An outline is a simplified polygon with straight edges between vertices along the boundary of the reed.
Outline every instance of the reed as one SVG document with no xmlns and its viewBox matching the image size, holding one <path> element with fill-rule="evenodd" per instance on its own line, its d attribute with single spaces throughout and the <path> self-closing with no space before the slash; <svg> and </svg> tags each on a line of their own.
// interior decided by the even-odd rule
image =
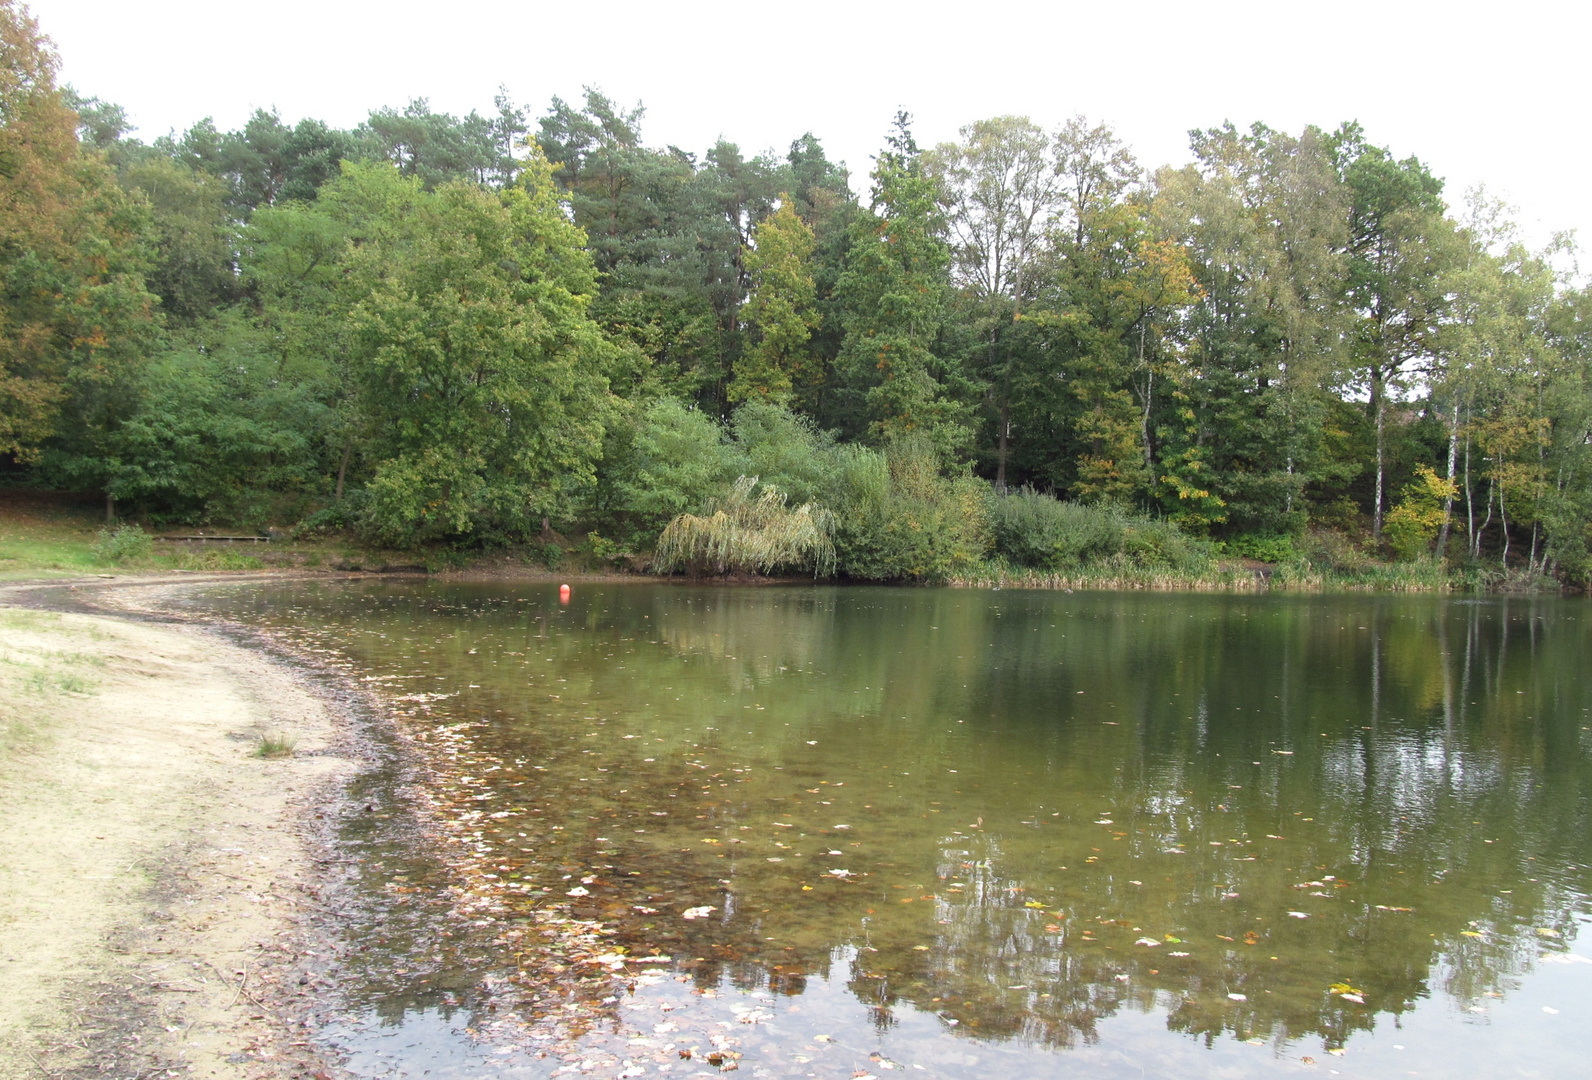
<svg viewBox="0 0 1592 1080">
<path fill-rule="evenodd" d="M 653 553 L 652 570 L 663 574 L 680 570 L 721 575 L 734 572 L 764 573 L 787 568 L 811 568 L 816 577 L 834 573 L 836 560 L 833 542 L 834 520 L 830 511 L 810 501 L 791 509 L 784 493 L 766 484 L 758 494 L 759 477 L 742 475 L 723 498 L 710 500 L 703 515 L 680 514 L 666 526 Z"/>
</svg>

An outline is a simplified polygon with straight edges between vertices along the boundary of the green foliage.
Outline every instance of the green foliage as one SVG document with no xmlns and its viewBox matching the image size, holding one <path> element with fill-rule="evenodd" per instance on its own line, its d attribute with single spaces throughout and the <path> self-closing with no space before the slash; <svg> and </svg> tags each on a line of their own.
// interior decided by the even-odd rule
<svg viewBox="0 0 1592 1080">
<path fill-rule="evenodd" d="M 854 412 L 854 426 L 875 440 L 887 441 L 919 434 L 927 436 L 943 456 L 962 449 L 970 436 L 962 407 L 945 395 L 939 373 L 942 363 L 932 350 L 945 317 L 950 253 L 943 237 L 945 226 L 938 199 L 938 184 L 924 170 L 920 152 L 909 131 L 910 118 L 902 112 L 875 169 L 872 212 L 854 219 L 847 267 L 835 288 L 844 310 L 845 338 L 836 365 Z"/>
<path fill-rule="evenodd" d="M 1421 465 L 1416 468 L 1416 479 L 1404 488 L 1402 501 L 1386 516 L 1385 535 L 1390 545 L 1401 560 L 1412 561 L 1427 553 L 1443 521 L 1445 503 L 1457 494 L 1457 488 L 1452 482 L 1437 476 L 1429 466 Z"/>
<path fill-rule="evenodd" d="M 350 167 L 340 182 L 377 207 L 368 242 L 349 255 L 351 372 L 366 455 L 374 459 L 366 529 L 372 540 L 403 546 L 434 539 L 489 533 L 528 535 L 544 514 L 562 512 L 580 486 L 591 482 L 611 404 L 604 372 L 613 351 L 585 313 L 595 283 L 591 263 L 552 190 L 550 167 L 533 158 L 519 187 L 496 194 L 465 185 L 445 185 L 432 194 L 384 166 Z"/>
<path fill-rule="evenodd" d="M 1091 565 L 1163 569 L 1186 573 L 1200 573 L 1210 565 L 1210 545 L 1181 531 L 1174 523 L 1126 513 L 1118 505 L 1065 502 L 1027 488 L 1004 496 L 992 495 L 988 504 L 996 555 L 1016 565 L 1057 572 L 1073 572 Z"/>
<path fill-rule="evenodd" d="M 152 549 L 152 538 L 140 525 L 123 523 L 114 529 L 100 529 L 92 549 L 95 558 L 101 562 L 117 564 L 140 560 L 148 557 Z"/>
<path fill-rule="evenodd" d="M 810 502 L 793 508 L 787 506 L 787 495 L 765 483 L 761 494 L 753 496 L 759 486 L 758 477 L 741 476 L 721 499 L 710 500 L 704 515 L 684 514 L 671 521 L 660 536 L 653 558 L 653 569 L 664 574 L 677 569 L 723 574 L 736 571 L 767 573 L 781 568 L 811 569 L 816 577 L 834 572 L 836 555 L 831 538 L 835 522 L 830 512 Z"/>
<path fill-rule="evenodd" d="M 990 547 L 986 502 L 987 484 L 969 475 L 947 476 L 941 472 L 937 448 L 922 436 L 891 444 L 884 453 L 850 446 L 840 456 L 836 488 L 836 548 L 840 568 L 848 577 L 885 581 L 943 582 L 979 564 Z"/>
<path fill-rule="evenodd" d="M 695 511 L 749 468 L 746 457 L 713 418 L 672 398 L 662 398 L 610 427 L 592 513 L 599 525 L 644 547 L 651 545 L 669 521 L 683 513 Z"/>
<path fill-rule="evenodd" d="M 1393 588 L 1441 578 L 1424 557 L 1433 546 L 1476 588 L 1592 577 L 1592 294 L 1554 269 L 1567 247 L 1528 251 L 1498 202 L 1476 194 L 1452 217 L 1428 168 L 1372 144 L 1357 125 L 1290 133 L 1228 124 L 1191 133 L 1192 164 L 1145 173 L 1110 129 L 1076 117 L 1052 133 L 1017 115 L 973 122 L 956 141 L 920 154 L 903 113 L 878 157 L 865 207 L 810 133 L 779 159 L 720 140 L 700 154 L 642 142 L 642 106 L 622 107 L 590 88 L 575 106 L 555 99 L 528 144 L 526 113 L 505 98 L 462 117 L 435 112 L 425 100 L 375 111 L 354 131 L 258 111 L 234 132 L 205 121 L 146 145 L 131 137 L 125 109 L 55 89 L 55 55 L 18 4 L 0 1 L 0 448 L 26 483 L 108 497 L 150 521 L 300 522 L 305 533 L 352 529 L 374 543 L 461 552 L 496 543 L 546 544 L 554 521 L 595 558 L 638 560 L 681 515 L 699 515 L 743 474 L 834 515 L 837 572 L 871 580 L 1095 580 L 1139 585 L 1226 581 L 1201 537 L 1223 537 L 1227 552 L 1274 564 L 1279 583 Z M 1364 531 L 1408 563 L 1389 571 L 1352 549 Z"/>
<path fill-rule="evenodd" d="M 0 263 L 0 452 L 30 462 L 49 439 L 67 432 L 92 453 L 98 436 L 112 426 L 126 378 L 137 364 L 155 329 L 152 296 L 146 287 L 148 217 L 144 207 L 121 190 L 111 169 L 97 153 L 86 152 L 77 139 L 77 121 L 54 84 L 57 59 L 23 5 L 8 0 L 0 5 Z"/>
<path fill-rule="evenodd" d="M 758 334 L 756 342 L 736 361 L 727 397 L 734 402 L 757 400 L 779 403 L 791 400 L 795 379 L 810 385 L 816 376 L 809 361 L 808 342 L 820 323 L 815 306 L 815 285 L 809 264 L 814 248 L 813 232 L 797 215 L 789 195 L 785 194 L 780 209 L 757 227 L 754 247 L 744 258 L 753 286 L 745 315 Z"/>
<path fill-rule="evenodd" d="M 1052 570 L 1073 569 L 1084 563 L 1122 550 L 1125 528 L 1123 516 L 1113 508 L 1060 501 L 1051 496 L 1023 488 L 1007 495 L 991 497 L 989 513 L 996 553 L 1019 565 Z"/>
<path fill-rule="evenodd" d="M 1296 538 L 1289 534 L 1246 533 L 1226 538 L 1221 545 L 1223 551 L 1245 558 L 1268 563 L 1281 563 L 1298 558 L 1300 554 L 1295 542 Z"/>
</svg>

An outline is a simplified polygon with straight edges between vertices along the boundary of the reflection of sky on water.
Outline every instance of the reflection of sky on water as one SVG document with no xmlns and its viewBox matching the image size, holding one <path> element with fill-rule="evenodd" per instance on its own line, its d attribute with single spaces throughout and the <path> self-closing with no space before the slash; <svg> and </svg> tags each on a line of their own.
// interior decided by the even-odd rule
<svg viewBox="0 0 1592 1080">
<path fill-rule="evenodd" d="M 446 784 L 473 870 L 510 905 L 566 903 L 634 949 L 664 948 L 688 982 L 639 986 L 618 1019 L 646 1038 L 661 995 L 686 995 L 674 1013 L 733 1033 L 745 1067 L 793 1077 L 839 1069 L 842 1044 L 949 1075 L 1131 1075 L 1140 1069 L 1242 1076 L 1306 1054 L 1344 1075 L 1396 1075 L 1445 1063 L 1472 1076 L 1482 1060 L 1563 1072 L 1592 1049 L 1592 965 L 1538 963 L 1570 945 L 1586 915 L 1589 771 L 1583 606 L 1557 601 L 996 594 L 963 591 L 584 587 L 569 611 L 530 590 L 379 584 L 218 593 L 208 601 L 349 657 L 360 671 L 451 697 L 400 704 L 413 730 L 447 742 Z M 389 964 L 351 960 L 350 992 L 405 993 Z M 715 1012 L 770 988 L 781 1018 L 751 1025 Z M 467 1006 L 493 949 L 450 960 Z M 625 1037 L 633 1068 L 673 1065 Z M 682 923 L 677 910 L 699 903 L 718 908 L 714 919 Z M 567 879 L 593 877 L 587 896 L 566 902 Z M 1366 993 L 1364 1006 L 1328 992 L 1335 982 Z M 833 1029 L 815 1057 L 810 1022 Z M 391 867 L 370 862 L 373 888 Z"/>
</svg>

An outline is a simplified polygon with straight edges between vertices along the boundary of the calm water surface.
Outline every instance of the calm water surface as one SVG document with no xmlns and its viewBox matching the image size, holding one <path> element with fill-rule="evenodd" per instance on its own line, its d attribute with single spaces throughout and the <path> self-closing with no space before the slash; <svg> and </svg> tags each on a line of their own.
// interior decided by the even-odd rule
<svg viewBox="0 0 1592 1080">
<path fill-rule="evenodd" d="M 567 608 L 551 586 L 312 582 L 206 590 L 189 601 L 327 652 L 379 689 L 434 769 L 405 797 L 369 778 L 371 806 L 418 800 L 447 822 L 445 865 L 419 859 L 379 813 L 348 822 L 344 836 L 365 904 L 339 977 L 348 1007 L 322 1032 L 369 1075 L 704 1075 L 715 1050 L 749 1076 L 1265 1076 L 1304 1069 L 1349 1076 L 1588 1076 L 1592 1065 L 1592 951 L 1580 938 L 1592 889 L 1592 611 L 1584 600 L 1074 594 L 935 590 L 578 585 Z M 555 1017 L 576 998 L 547 988 L 508 1004 L 492 990 L 540 963 L 531 911 L 601 922 L 600 952 L 668 955 L 606 1003 L 577 1046 L 512 1037 L 512 1021 Z"/>
</svg>

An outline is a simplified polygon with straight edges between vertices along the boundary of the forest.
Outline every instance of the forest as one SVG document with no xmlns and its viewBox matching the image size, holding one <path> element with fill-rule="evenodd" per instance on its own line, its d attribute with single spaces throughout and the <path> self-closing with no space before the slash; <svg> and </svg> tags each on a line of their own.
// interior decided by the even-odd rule
<svg viewBox="0 0 1592 1080">
<path fill-rule="evenodd" d="M 352 130 L 258 111 L 237 131 L 206 121 L 146 142 L 134 137 L 124 108 L 59 83 L 54 48 L 16 0 L 0 6 L 0 485 L 102 496 L 109 521 L 347 534 L 392 549 L 524 551 L 528 559 L 699 571 L 810 572 L 867 580 L 1033 580 L 1087 568 L 1199 578 L 1232 559 L 1263 563 L 1301 583 L 1375 571 L 1480 587 L 1586 583 L 1592 572 L 1592 294 L 1575 272 L 1572 238 L 1530 249 L 1503 204 L 1482 191 L 1454 194 L 1417 157 L 1399 158 L 1354 121 L 1290 132 L 1224 123 L 1190 133 L 1191 165 L 1142 164 L 1107 125 L 1077 116 L 1053 130 L 1019 115 L 969 123 L 952 144 L 919 146 L 908 114 L 881 118 L 881 146 L 865 177 L 855 177 L 808 132 L 780 152 L 749 153 L 725 140 L 701 152 L 645 142 L 642 111 L 591 89 L 538 111 L 501 95 L 485 113 L 439 114 L 423 99 L 377 109 Z"/>
</svg>

